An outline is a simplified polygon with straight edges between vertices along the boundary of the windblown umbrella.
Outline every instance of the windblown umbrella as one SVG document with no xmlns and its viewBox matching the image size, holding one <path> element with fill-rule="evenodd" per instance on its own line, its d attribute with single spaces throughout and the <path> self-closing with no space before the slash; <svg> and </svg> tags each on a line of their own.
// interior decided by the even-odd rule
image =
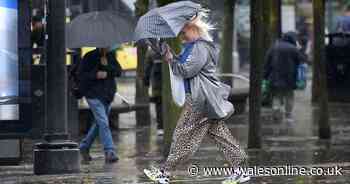
<svg viewBox="0 0 350 184">
<path fill-rule="evenodd" d="M 94 12 L 82 14 L 75 18 L 72 22 L 67 25 L 66 37 L 67 43 L 67 48 L 94 47 L 103 48 L 126 42 L 131 41 L 133 34 L 132 34 L 135 27 L 134 21 L 129 18 L 125 15 L 119 12 L 111 11 L 98 11 Z"/>
<path fill-rule="evenodd" d="M 197 4 L 190 1 L 182 1 L 178 2 L 172 3 L 165 6 L 153 9 L 140 18 L 137 24 L 134 35 L 134 41 L 144 41 L 154 50 L 162 55 L 163 55 L 168 47 L 165 42 L 159 41 L 152 43 L 149 39 L 169 38 L 176 37 L 180 32 L 186 24 L 195 18 L 201 10 L 201 6 Z M 169 63 L 170 78 L 173 100 L 177 105 L 182 106 L 185 101 L 184 79 L 182 77 L 174 75 L 171 68 Z"/>
<path fill-rule="evenodd" d="M 201 9 L 200 4 L 194 3 L 190 1 L 182 1 L 178 2 L 172 3 L 162 7 L 156 8 L 151 10 L 140 18 L 137 24 L 134 35 L 134 40 L 137 41 L 148 38 L 167 38 L 176 37 L 182 29 L 184 25 L 193 19 Z"/>
</svg>

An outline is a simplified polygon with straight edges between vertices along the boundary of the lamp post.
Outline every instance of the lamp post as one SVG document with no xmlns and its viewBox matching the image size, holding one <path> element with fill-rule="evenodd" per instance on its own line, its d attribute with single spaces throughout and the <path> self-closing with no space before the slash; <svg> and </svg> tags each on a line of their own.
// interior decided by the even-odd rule
<svg viewBox="0 0 350 184">
<path fill-rule="evenodd" d="M 68 140 L 69 136 L 67 129 L 67 75 L 65 59 L 66 52 L 65 43 L 65 1 L 59 0 L 48 0 L 47 43 L 47 77 L 46 81 L 47 85 L 47 118 L 45 124 L 44 142 L 38 143 L 35 145 L 34 152 L 34 174 L 50 174 L 75 173 L 80 171 L 79 151 L 77 143 Z"/>
</svg>

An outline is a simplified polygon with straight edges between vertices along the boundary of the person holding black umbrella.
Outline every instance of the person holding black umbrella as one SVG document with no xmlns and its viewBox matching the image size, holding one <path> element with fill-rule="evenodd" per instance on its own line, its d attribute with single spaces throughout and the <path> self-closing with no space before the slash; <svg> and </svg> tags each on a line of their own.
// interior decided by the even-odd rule
<svg viewBox="0 0 350 184">
<path fill-rule="evenodd" d="M 80 83 L 79 90 L 86 99 L 89 106 L 93 114 L 95 120 L 88 133 L 82 141 L 80 145 L 80 151 L 84 162 L 88 162 L 91 161 L 91 157 L 89 153 L 90 147 L 98 134 L 103 145 L 105 154 L 105 159 L 106 163 L 112 163 L 118 161 L 109 125 L 109 120 L 108 116 L 111 109 L 111 104 L 114 98 L 116 91 L 116 84 L 115 77 L 120 76 L 121 74 L 121 68 L 112 53 L 107 53 L 107 48 L 100 48 L 89 52 L 85 55 L 79 67 L 78 76 Z"/>
</svg>

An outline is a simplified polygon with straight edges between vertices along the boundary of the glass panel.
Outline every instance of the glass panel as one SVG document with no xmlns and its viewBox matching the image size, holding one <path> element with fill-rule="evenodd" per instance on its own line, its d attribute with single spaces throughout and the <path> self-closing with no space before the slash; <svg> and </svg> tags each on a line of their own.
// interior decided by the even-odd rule
<svg viewBox="0 0 350 184">
<path fill-rule="evenodd" d="M 18 61 L 18 28 L 17 30 L 18 25 L 17 18 L 18 20 L 17 9 L 17 0 L 0 0 L 0 61 L 0 97 L 7 97 L 18 96 Z"/>
<path fill-rule="evenodd" d="M 1 122 L 3 120 L 19 120 L 19 105 L 17 104 L 12 104 L 8 105 L 0 105 L 0 118 Z"/>
</svg>

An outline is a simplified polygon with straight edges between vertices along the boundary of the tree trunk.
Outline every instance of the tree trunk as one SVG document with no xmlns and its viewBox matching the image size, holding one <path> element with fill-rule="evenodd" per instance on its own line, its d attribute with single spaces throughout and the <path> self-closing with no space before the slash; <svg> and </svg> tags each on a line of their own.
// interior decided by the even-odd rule
<svg viewBox="0 0 350 184">
<path fill-rule="evenodd" d="M 251 57 L 250 80 L 249 108 L 249 127 L 248 148 L 261 148 L 261 130 L 260 119 L 261 97 L 261 88 L 262 70 L 264 58 L 264 37 L 263 20 L 263 1 L 259 0 L 251 0 L 251 16 Z"/>
<path fill-rule="evenodd" d="M 325 34 L 325 0 L 313 0 L 313 5 L 314 27 L 314 64 L 316 69 L 315 72 L 318 73 L 319 81 L 319 96 L 318 100 L 319 110 L 319 137 L 322 139 L 330 139 L 331 135 L 329 120 L 328 98 L 327 81 L 326 63 L 325 56 L 325 40 L 324 42 Z"/>
<path fill-rule="evenodd" d="M 234 12 L 236 0 L 225 0 L 224 3 L 224 11 L 223 30 L 223 34 L 221 50 L 221 72 L 224 73 L 233 73 L 233 55 L 232 57 L 233 51 L 233 45 L 234 25 Z M 232 87 L 233 85 L 233 79 L 231 78 L 223 78 L 222 82 L 226 83 L 227 84 Z"/>
<path fill-rule="evenodd" d="M 261 83 L 263 75 L 264 60 L 267 49 L 272 46 L 275 40 L 279 38 L 281 34 L 281 0 L 269 0 L 265 1 L 253 0 L 251 2 L 251 59 L 250 82 L 249 112 L 249 133 L 248 148 L 261 148 L 261 126 L 260 122 L 261 102 Z"/>
<path fill-rule="evenodd" d="M 272 38 L 277 39 L 281 37 L 282 31 L 281 12 L 282 4 L 281 0 L 270 0 L 271 5 L 270 20 L 270 26 L 271 34 L 273 35 Z M 274 41 L 273 39 L 272 41 Z"/>
<path fill-rule="evenodd" d="M 170 84 L 169 68 L 168 64 L 164 63 L 162 66 L 162 105 L 163 109 L 162 111 L 163 115 L 164 129 L 164 146 L 163 153 L 166 157 L 167 156 L 169 152 L 172 140 L 173 133 L 177 123 L 181 110 L 173 101 L 172 98 Z M 172 39 L 168 42 L 170 46 L 170 47 L 174 49 L 178 52 L 180 47 L 180 43 L 179 40 L 173 39 Z M 163 6 L 172 2 L 175 2 L 175 0 L 159 0 L 157 1 L 159 6 Z"/>
<path fill-rule="evenodd" d="M 281 35 L 281 0 L 267 0 L 264 4 L 264 14 L 264 20 L 265 24 L 264 25 L 265 33 L 264 39 L 265 37 L 265 48 L 269 48 Z"/>
<path fill-rule="evenodd" d="M 145 84 L 144 82 L 145 72 L 145 66 L 146 58 L 147 46 L 143 45 L 142 46 L 138 45 L 137 48 L 137 60 L 136 81 L 135 80 L 136 89 L 135 104 L 149 104 L 149 97 L 148 88 Z M 136 113 L 136 121 L 137 126 L 147 126 L 151 124 L 150 108 L 148 107 L 141 110 L 137 110 Z"/>
<path fill-rule="evenodd" d="M 319 102 L 320 94 L 320 89 L 321 91 L 320 84 L 320 74 L 318 68 L 320 66 L 317 66 L 316 62 L 313 62 L 312 67 L 313 74 L 312 79 L 312 98 L 311 100 L 313 104 L 317 104 L 318 100 Z M 312 53 L 315 57 L 315 54 L 316 48 L 313 46 L 314 47 Z M 314 61 L 317 61 L 315 60 L 317 59 L 313 58 Z M 314 42 L 315 44 L 315 41 Z"/>
<path fill-rule="evenodd" d="M 135 84 L 136 90 L 135 103 L 138 104 L 149 104 L 149 97 L 148 88 L 145 84 L 144 82 L 145 72 L 145 66 L 146 58 L 147 46 L 143 45 L 138 45 L 137 48 L 137 62 L 136 79 Z M 148 107 L 142 110 L 137 110 L 136 113 L 136 122 L 137 126 L 146 126 L 150 125 L 151 121 L 150 110 L 149 105 Z M 138 0 L 135 5 L 136 5 L 136 15 L 139 17 L 146 13 L 148 9 L 148 0 Z"/>
</svg>

